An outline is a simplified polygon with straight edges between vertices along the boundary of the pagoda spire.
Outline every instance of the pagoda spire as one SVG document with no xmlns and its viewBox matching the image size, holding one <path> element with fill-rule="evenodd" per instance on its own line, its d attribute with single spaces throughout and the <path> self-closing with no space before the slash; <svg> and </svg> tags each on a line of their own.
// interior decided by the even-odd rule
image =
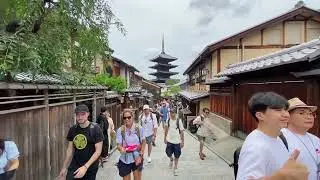
<svg viewBox="0 0 320 180">
<path fill-rule="evenodd" d="M 164 45 L 164 35 L 162 35 L 162 54 L 166 53 L 165 52 Z"/>
</svg>

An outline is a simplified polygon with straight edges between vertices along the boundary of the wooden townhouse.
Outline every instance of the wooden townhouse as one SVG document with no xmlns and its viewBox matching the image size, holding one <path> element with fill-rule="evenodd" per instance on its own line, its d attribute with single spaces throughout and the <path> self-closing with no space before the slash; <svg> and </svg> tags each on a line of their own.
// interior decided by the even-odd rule
<svg viewBox="0 0 320 180">
<path fill-rule="evenodd" d="M 233 101 L 231 94 L 232 94 L 234 89 L 229 88 L 232 82 L 228 76 L 223 76 L 215 77 L 218 73 L 225 71 L 228 65 L 237 63 L 241 64 L 259 57 L 301 44 L 316 39 L 320 36 L 320 12 L 310 8 L 299 2 L 295 7 L 287 12 L 269 20 L 223 39 L 217 42 L 208 45 L 186 70 L 183 75 L 189 75 L 189 93 L 198 91 L 203 92 L 210 91 L 210 100 L 209 102 L 211 110 L 220 120 L 230 122 L 235 118 L 233 111 L 237 108 Z M 201 104 L 206 104 L 207 100 L 199 100 L 205 102 Z M 248 128 L 245 133 L 249 132 L 252 129 Z M 238 98 L 243 98 L 240 94 Z"/>
</svg>

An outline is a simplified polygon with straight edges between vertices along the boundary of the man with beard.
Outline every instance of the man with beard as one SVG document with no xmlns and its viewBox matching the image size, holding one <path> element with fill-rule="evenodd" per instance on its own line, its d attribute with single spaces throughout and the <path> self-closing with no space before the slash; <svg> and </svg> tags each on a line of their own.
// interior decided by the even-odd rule
<svg viewBox="0 0 320 180">
<path fill-rule="evenodd" d="M 68 145 L 66 156 L 62 169 L 59 175 L 60 178 L 65 178 L 65 176 L 67 180 L 79 179 L 86 180 L 95 180 L 98 169 L 99 162 L 98 160 L 100 156 L 104 137 L 101 128 L 96 124 L 88 121 L 89 112 L 89 108 L 84 104 L 76 107 L 75 111 L 77 124 L 71 127 L 67 135 Z"/>
</svg>

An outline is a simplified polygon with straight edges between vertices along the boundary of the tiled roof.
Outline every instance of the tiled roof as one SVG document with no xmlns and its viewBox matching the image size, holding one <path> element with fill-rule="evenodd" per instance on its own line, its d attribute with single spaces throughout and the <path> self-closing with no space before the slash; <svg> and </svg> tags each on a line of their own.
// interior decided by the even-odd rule
<svg viewBox="0 0 320 180">
<path fill-rule="evenodd" d="M 113 98 L 120 97 L 121 95 L 116 92 L 112 91 L 107 91 L 106 98 L 110 99 Z"/>
<path fill-rule="evenodd" d="M 151 75 L 160 75 L 164 74 L 169 75 L 174 75 L 178 74 L 178 72 L 164 71 L 155 71 L 157 72 L 148 73 Z"/>
<path fill-rule="evenodd" d="M 18 82 L 33 82 L 41 84 L 62 84 L 62 82 L 61 80 L 56 78 L 52 76 L 46 75 L 34 75 L 34 76 L 30 73 L 19 73 L 14 76 L 14 80 Z"/>
<path fill-rule="evenodd" d="M 222 77 L 216 77 L 212 79 L 207 80 L 206 83 L 207 85 L 214 84 L 218 84 L 227 82 L 227 81 L 231 79 L 225 76 L 220 76 Z"/>
<path fill-rule="evenodd" d="M 126 65 L 130 68 L 137 72 L 141 72 L 133 66 L 116 57 L 114 56 L 112 56 L 113 60 L 117 61 Z"/>
<path fill-rule="evenodd" d="M 319 11 L 310 8 L 305 6 L 300 6 L 293 9 L 274 18 L 270 19 L 255 26 L 251 27 L 232 35 L 215 42 L 206 46 L 202 51 L 191 64 L 184 72 L 183 75 L 187 74 L 188 73 L 198 64 L 202 61 L 206 59 L 207 58 L 203 58 L 206 54 L 210 54 L 214 50 L 219 48 L 227 43 L 239 38 L 245 37 L 248 34 L 253 32 L 258 31 L 276 23 L 276 22 L 280 22 L 298 15 L 302 13 L 302 12 L 306 13 L 310 12 L 312 14 L 319 14 Z"/>
<path fill-rule="evenodd" d="M 166 64 L 162 63 L 158 63 L 154 65 L 149 67 L 150 68 L 157 69 L 161 67 L 166 67 L 173 68 L 178 67 L 178 65 Z"/>
<path fill-rule="evenodd" d="M 161 86 L 151 81 L 144 79 L 143 78 L 142 82 L 155 87 L 158 88 L 163 88 Z"/>
<path fill-rule="evenodd" d="M 188 91 L 182 91 L 178 93 L 187 99 L 191 101 L 194 100 L 201 98 L 202 98 L 206 97 L 210 95 L 209 92 L 204 92 Z"/>
<path fill-rule="evenodd" d="M 173 61 L 178 59 L 177 58 L 169 55 L 163 52 L 161 53 L 157 56 L 151 59 L 150 61 L 156 62 L 161 59 L 165 59 L 169 61 Z"/>
<path fill-rule="evenodd" d="M 309 42 L 305 43 L 286 49 L 270 54 L 256 58 L 243 62 L 229 65 L 225 70 L 217 74 L 216 77 L 226 76 L 244 73 L 273 67 L 302 61 L 310 61 L 315 58 L 320 56 L 320 39 L 316 39 Z"/>
<path fill-rule="evenodd" d="M 140 86 L 130 86 L 129 88 L 125 90 L 125 92 L 130 93 L 141 93 L 142 89 L 142 87 Z"/>
</svg>

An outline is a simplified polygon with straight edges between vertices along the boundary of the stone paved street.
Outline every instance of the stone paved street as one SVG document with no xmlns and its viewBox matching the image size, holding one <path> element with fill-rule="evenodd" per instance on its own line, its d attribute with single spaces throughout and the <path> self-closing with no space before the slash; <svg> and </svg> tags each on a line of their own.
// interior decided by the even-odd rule
<svg viewBox="0 0 320 180">
<path fill-rule="evenodd" d="M 197 140 L 187 133 L 185 133 L 185 146 L 182 151 L 182 155 L 180 159 L 179 166 L 179 176 L 173 176 L 172 170 L 168 168 L 169 161 L 164 152 L 165 148 L 165 144 L 163 142 L 163 132 L 162 128 L 159 128 L 158 138 L 156 144 L 158 145 L 153 149 L 152 158 L 152 164 L 146 164 L 144 171 L 142 179 L 147 180 L 158 180 L 162 179 L 169 180 L 173 179 L 178 180 L 233 180 L 233 169 L 229 167 L 227 163 L 226 163 L 209 150 L 205 148 L 205 153 L 207 157 L 205 161 L 200 160 L 198 153 L 199 145 Z M 118 159 L 119 153 L 115 152 L 110 158 L 108 162 L 104 164 L 104 168 L 100 168 L 97 177 L 98 180 L 118 180 L 122 179 L 118 176 L 118 171 L 115 165 L 114 165 Z"/>
</svg>

